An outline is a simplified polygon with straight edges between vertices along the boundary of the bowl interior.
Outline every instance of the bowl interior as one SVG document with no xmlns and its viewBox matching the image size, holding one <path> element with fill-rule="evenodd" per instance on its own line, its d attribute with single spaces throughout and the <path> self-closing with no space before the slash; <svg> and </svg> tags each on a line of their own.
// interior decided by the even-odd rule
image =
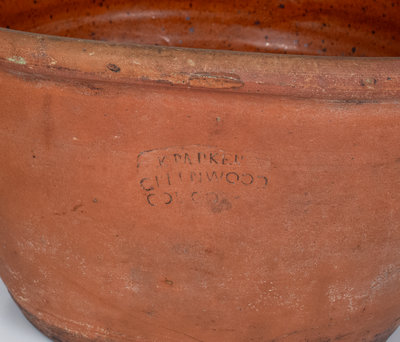
<svg viewBox="0 0 400 342">
<path fill-rule="evenodd" d="M 16 1 L 6 0 L 0 2 L 0 26 L 13 29 L 69 37 L 120 42 L 198 48 L 313 55 L 342 56 L 400 56 L 400 1 L 378 0 L 374 1 L 364 0 L 271 0 L 267 1 L 247 0 L 216 0 L 212 1 L 196 0 L 163 0 L 153 1 L 143 0 L 129 1 L 107 0 L 24 0 Z"/>
</svg>

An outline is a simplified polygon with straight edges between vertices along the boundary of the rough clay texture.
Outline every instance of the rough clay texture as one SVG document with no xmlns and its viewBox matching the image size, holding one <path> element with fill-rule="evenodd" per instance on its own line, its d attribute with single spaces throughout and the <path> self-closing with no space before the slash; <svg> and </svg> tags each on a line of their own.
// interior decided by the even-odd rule
<svg viewBox="0 0 400 342">
<path fill-rule="evenodd" d="M 0 23 L 15 29 L 73 36 L 95 25 L 94 38 L 114 40 L 110 43 L 52 37 L 0 28 L 0 275 L 27 318 L 54 341 L 71 342 L 180 341 L 285 342 L 384 342 L 400 323 L 400 62 L 399 58 L 323 57 L 288 56 L 241 52 L 174 48 L 114 43 L 125 38 L 116 34 L 106 38 L 96 32 L 109 33 L 108 21 L 120 18 L 115 31 L 136 17 L 155 38 L 159 34 L 145 25 L 158 22 L 171 30 L 193 20 L 211 28 L 207 40 L 216 32 L 199 14 L 207 9 L 215 17 L 231 14 L 226 2 L 162 2 L 159 13 L 150 4 L 144 21 L 133 6 L 125 18 L 120 3 L 92 1 L 87 13 L 97 20 L 74 28 L 68 15 L 75 19 L 77 10 L 66 5 L 52 8 L 49 1 L 19 2 L 11 7 L 9 1 L 0 1 Z M 398 56 L 396 43 L 385 45 L 396 31 L 397 3 L 370 2 L 365 9 L 357 10 L 358 0 L 347 6 L 358 20 L 347 29 L 350 35 L 363 33 L 365 38 L 352 54 Z M 340 42 L 332 54 L 346 54 L 354 39 L 346 40 L 331 27 L 347 19 L 346 10 L 327 12 L 337 2 L 314 2 L 322 7 L 307 7 L 308 1 L 298 2 L 321 25 L 319 33 L 327 31 Z M 251 13 L 251 22 L 262 31 L 275 24 L 277 33 L 286 24 L 292 31 L 295 21 L 267 21 L 270 6 L 278 13 L 292 9 L 292 18 L 296 1 L 266 3 L 263 14 Z M 257 51 L 243 44 L 243 37 L 234 34 L 236 50 Z M 165 9 L 167 5 L 182 16 L 181 21 Z M 297 20 L 301 39 L 306 21 Z M 226 44 L 211 42 L 213 47 L 227 49 Z M 375 34 L 381 43 L 374 51 Z M 292 50 L 318 54 L 318 50 Z M 291 52 L 283 47 L 272 51 Z M 136 42 L 157 43 L 149 39 Z M 193 47 L 208 47 L 197 42 Z"/>
</svg>

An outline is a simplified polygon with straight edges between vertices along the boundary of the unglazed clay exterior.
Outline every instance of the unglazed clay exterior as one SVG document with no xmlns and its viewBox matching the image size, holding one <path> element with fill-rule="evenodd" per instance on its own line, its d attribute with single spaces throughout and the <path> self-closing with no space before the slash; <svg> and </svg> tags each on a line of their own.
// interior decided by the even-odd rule
<svg viewBox="0 0 400 342">
<path fill-rule="evenodd" d="M 71 342 L 182 342 L 301 342 L 384 342 L 400 323 L 400 60 L 400 3 L 383 1 L 165 1 L 36 1 L 0 1 L 0 184 L 0 274 L 13 297 L 28 319 L 54 341 Z"/>
</svg>

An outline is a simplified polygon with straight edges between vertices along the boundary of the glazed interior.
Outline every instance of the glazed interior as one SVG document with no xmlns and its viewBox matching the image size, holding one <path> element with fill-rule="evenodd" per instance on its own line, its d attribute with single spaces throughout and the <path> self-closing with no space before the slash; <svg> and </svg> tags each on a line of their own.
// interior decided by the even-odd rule
<svg viewBox="0 0 400 342">
<path fill-rule="evenodd" d="M 263 1 L 251 0 L 216 0 L 212 1 L 196 0 L 160 0 L 156 1 L 144 0 L 129 1 L 107 0 L 21 0 L 17 1 L 0 0 L 0 26 L 18 30 L 69 37 L 118 42 L 197 48 L 260 52 L 336 56 L 400 56 L 400 1 L 375 0 L 267 0 Z"/>
</svg>

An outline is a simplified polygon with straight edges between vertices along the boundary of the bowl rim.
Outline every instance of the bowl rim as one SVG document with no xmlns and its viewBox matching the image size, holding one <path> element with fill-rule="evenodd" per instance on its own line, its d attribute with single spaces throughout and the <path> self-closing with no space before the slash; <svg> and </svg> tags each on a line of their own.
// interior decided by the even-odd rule
<svg viewBox="0 0 400 342">
<path fill-rule="evenodd" d="M 385 100 L 396 100 L 400 98 L 400 57 L 339 57 L 279 54 L 204 49 L 119 43 L 54 36 L 0 28 L 0 72 L 6 72 L 23 77 L 31 77 L 61 82 L 72 82 L 76 81 L 89 83 L 104 82 L 128 85 L 147 85 L 186 89 L 196 89 L 276 96 L 307 98 L 317 98 L 353 102 L 373 102 Z"/>
</svg>

